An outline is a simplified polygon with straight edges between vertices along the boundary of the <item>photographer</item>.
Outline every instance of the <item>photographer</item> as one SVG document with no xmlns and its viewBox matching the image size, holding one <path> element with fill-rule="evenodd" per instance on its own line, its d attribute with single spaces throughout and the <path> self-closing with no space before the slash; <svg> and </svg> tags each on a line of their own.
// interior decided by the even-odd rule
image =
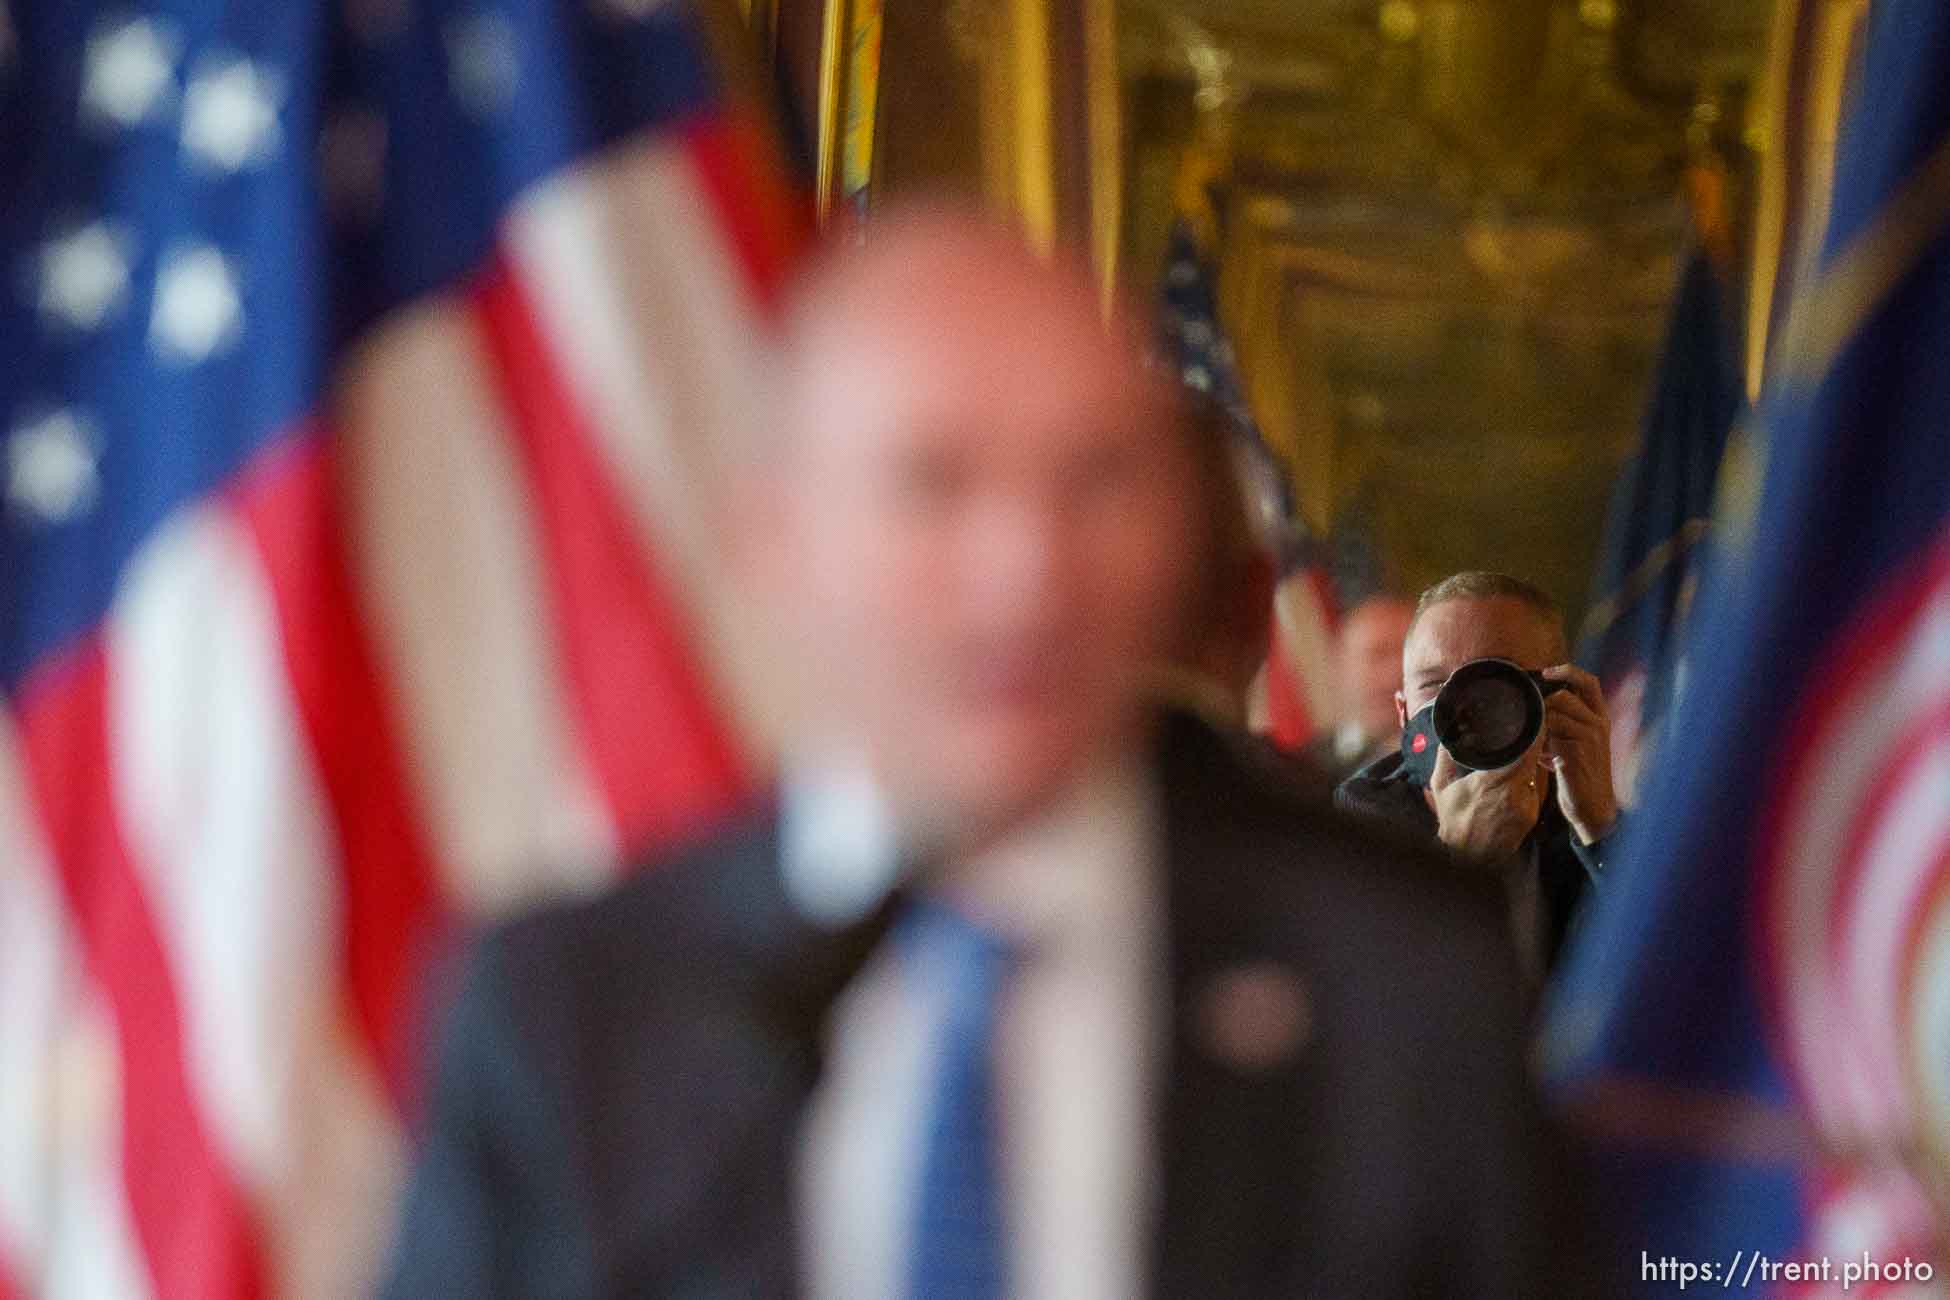
<svg viewBox="0 0 1950 1300">
<path fill-rule="evenodd" d="M 1445 579 L 1421 595 L 1403 650 L 1403 689 L 1396 697 L 1398 719 L 1405 729 L 1401 749 L 1368 765 L 1337 788 L 1336 801 L 1345 809 L 1421 837 L 1433 837 L 1459 857 L 1498 874 L 1510 899 L 1512 926 L 1521 961 L 1536 981 L 1553 965 L 1588 885 L 1597 878 L 1620 817 L 1610 764 L 1610 723 L 1597 679 L 1569 663 L 1561 612 L 1547 594 L 1518 578 L 1470 570 Z M 1481 660 L 1503 660 L 1532 675 L 1543 694 L 1541 728 L 1525 750 L 1498 764 L 1471 771 L 1446 744 L 1430 746 L 1427 717 L 1458 669 Z"/>
</svg>

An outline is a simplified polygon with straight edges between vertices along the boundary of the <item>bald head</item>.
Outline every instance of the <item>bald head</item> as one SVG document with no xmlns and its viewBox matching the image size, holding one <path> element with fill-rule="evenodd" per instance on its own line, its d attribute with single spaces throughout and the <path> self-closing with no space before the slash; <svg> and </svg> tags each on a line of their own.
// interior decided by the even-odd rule
<svg viewBox="0 0 1950 1300">
<path fill-rule="evenodd" d="M 817 724 L 867 753 L 892 792 L 964 820 L 1006 816 L 1047 795 L 1134 726 L 1143 671 L 1174 632 L 1189 567 L 1182 542 L 1195 517 L 1188 450 L 1172 423 L 1166 388 L 1143 368 L 1127 334 L 1103 324 L 1093 283 L 1071 263 L 1042 263 L 1009 234 L 980 217 L 936 207 L 877 221 L 865 247 L 829 251 L 797 286 L 786 315 L 780 445 L 771 472 L 774 601 L 801 656 Z"/>
<path fill-rule="evenodd" d="M 1014 292 L 1080 312 L 1094 324 L 1098 314 L 1088 272 L 1065 251 L 1045 260 L 1028 248 L 1013 228 L 987 214 L 950 203 L 916 203 L 877 214 L 863 241 L 831 243 L 816 251 L 794 279 L 787 300 L 787 318 L 801 327 L 826 323 L 855 314 L 889 319 L 903 314 L 919 318 L 927 300 L 914 297 L 912 280 L 917 274 L 932 278 L 942 295 L 972 301 Z"/>
<path fill-rule="evenodd" d="M 948 205 L 896 210 L 876 219 L 865 245 L 833 246 L 815 258 L 789 294 L 784 323 L 784 366 L 794 433 L 825 432 L 836 410 L 845 424 L 889 396 L 886 387 L 899 387 L 898 403 L 982 409 L 1002 398 L 1025 404 L 1048 392 L 1049 415 L 1068 414 L 1062 406 L 1083 395 L 1104 418 L 1163 424 L 1173 391 L 1143 368 L 1127 322 L 1104 323 L 1095 282 L 1067 253 L 1045 262 L 1028 249 L 1015 232 L 984 215 Z"/>
</svg>

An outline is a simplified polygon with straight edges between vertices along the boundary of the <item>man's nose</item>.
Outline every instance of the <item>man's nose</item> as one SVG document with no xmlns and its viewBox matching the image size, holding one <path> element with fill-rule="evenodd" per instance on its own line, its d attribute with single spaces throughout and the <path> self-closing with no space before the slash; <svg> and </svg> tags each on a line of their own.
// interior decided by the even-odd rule
<svg viewBox="0 0 1950 1300">
<path fill-rule="evenodd" d="M 986 617 L 1013 623 L 1045 621 L 1060 613 L 1069 602 L 1076 578 L 1077 562 L 1071 535 L 1074 531 L 1057 503 L 1034 497 L 1013 497 L 993 502 L 975 514 L 967 541 L 967 578 Z"/>
</svg>

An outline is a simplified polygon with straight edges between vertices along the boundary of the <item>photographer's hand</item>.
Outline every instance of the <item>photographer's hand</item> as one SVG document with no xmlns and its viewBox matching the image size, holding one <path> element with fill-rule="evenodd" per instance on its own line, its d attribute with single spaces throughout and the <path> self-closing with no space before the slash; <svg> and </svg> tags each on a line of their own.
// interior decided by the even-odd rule
<svg viewBox="0 0 1950 1300">
<path fill-rule="evenodd" d="M 1523 758 L 1505 768 L 1492 771 L 1468 771 L 1457 764 L 1447 749 L 1440 749 L 1427 795 L 1438 820 L 1438 834 L 1443 844 L 1461 855 L 1488 862 L 1501 862 L 1511 857 L 1536 823 L 1542 810 L 1546 787 L 1541 738 Z"/>
<path fill-rule="evenodd" d="M 1577 837 L 1588 846 L 1607 836 L 1615 825 L 1619 810 L 1612 777 L 1610 722 L 1600 683 L 1589 673 L 1569 664 L 1544 669 L 1545 678 L 1565 682 L 1568 688 L 1546 699 L 1546 728 L 1547 752 L 1556 772 L 1559 805 Z"/>
</svg>

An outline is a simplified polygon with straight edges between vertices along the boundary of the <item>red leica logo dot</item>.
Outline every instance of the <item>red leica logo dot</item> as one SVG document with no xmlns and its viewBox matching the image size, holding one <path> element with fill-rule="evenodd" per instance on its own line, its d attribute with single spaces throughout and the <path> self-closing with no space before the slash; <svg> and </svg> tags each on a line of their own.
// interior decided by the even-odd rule
<svg viewBox="0 0 1950 1300">
<path fill-rule="evenodd" d="M 1411 747 L 1413 752 L 1419 754 L 1426 750 L 1428 743 L 1428 739 L 1426 733 L 1417 733 L 1414 738 Z"/>
</svg>

